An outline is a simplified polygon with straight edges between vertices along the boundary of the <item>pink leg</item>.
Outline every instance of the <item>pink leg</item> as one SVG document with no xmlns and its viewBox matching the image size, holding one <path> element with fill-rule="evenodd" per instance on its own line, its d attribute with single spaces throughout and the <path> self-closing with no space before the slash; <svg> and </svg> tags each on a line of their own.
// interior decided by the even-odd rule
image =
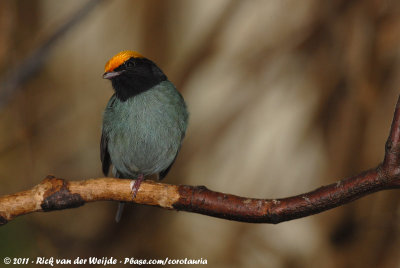
<svg viewBox="0 0 400 268">
<path fill-rule="evenodd" d="M 135 199 L 136 196 L 140 186 L 144 179 L 144 175 L 142 174 L 140 174 L 137 178 L 137 179 L 131 182 L 131 186 L 132 194 L 133 199 Z"/>
</svg>

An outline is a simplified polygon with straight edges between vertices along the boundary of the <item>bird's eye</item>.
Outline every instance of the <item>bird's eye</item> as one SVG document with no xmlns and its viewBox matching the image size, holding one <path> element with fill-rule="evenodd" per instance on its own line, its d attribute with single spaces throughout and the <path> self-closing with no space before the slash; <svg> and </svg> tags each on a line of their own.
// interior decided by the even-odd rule
<svg viewBox="0 0 400 268">
<path fill-rule="evenodd" d="M 130 61 L 127 61 L 125 64 L 126 67 L 129 68 L 134 67 L 134 63 Z"/>
</svg>

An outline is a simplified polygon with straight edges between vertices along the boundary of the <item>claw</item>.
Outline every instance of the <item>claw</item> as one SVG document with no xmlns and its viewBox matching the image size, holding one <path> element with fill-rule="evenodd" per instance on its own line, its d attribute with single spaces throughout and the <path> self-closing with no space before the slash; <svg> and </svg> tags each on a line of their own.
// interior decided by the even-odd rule
<svg viewBox="0 0 400 268">
<path fill-rule="evenodd" d="M 138 192 L 140 186 L 144 179 L 144 175 L 142 174 L 140 174 L 137 178 L 136 180 L 132 180 L 130 184 L 132 192 L 132 198 L 135 199 Z"/>
</svg>

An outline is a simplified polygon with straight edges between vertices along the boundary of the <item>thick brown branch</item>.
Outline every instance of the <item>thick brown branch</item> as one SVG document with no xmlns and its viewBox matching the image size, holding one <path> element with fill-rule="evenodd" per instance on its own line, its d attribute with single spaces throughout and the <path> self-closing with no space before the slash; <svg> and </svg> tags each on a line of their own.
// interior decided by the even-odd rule
<svg viewBox="0 0 400 268">
<path fill-rule="evenodd" d="M 247 198 L 211 191 L 203 186 L 170 185 L 148 181 L 143 182 L 136 197 L 133 202 L 130 187 L 130 180 L 107 178 L 102 178 L 79 181 L 69 181 L 49 176 L 36 186 L 29 190 L 14 194 L 0 197 L 0 225 L 5 224 L 17 216 L 39 211 L 50 211 L 78 207 L 88 202 L 101 201 L 121 201 L 132 202 L 164 208 L 198 213 L 230 220 L 258 223 L 277 223 L 311 215 L 342 205 L 377 191 L 400 188 L 400 97 L 396 107 L 389 137 L 386 143 L 384 161 L 376 168 L 363 172 L 359 175 L 341 180 L 307 193 L 291 197 L 279 199 L 261 199 Z"/>
</svg>

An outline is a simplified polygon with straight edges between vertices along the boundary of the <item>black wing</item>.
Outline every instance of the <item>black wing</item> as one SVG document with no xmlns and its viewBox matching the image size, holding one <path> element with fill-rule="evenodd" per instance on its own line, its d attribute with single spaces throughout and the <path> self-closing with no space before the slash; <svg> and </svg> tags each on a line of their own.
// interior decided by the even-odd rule
<svg viewBox="0 0 400 268">
<path fill-rule="evenodd" d="M 102 170 L 105 176 L 108 174 L 111 162 L 110 156 L 108 150 L 108 138 L 105 132 L 103 131 L 102 133 L 100 145 L 100 156 L 102 164 Z"/>
</svg>

